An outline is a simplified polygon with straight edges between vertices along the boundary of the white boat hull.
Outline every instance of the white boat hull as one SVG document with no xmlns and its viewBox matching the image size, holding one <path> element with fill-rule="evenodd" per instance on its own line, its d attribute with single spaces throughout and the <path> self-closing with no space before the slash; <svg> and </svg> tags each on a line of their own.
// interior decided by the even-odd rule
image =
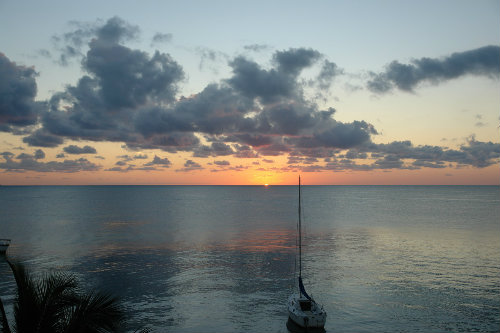
<svg viewBox="0 0 500 333">
<path fill-rule="evenodd" d="M 302 309 L 300 305 L 301 302 L 309 302 L 305 297 L 302 297 L 298 294 L 294 294 L 289 297 L 288 304 L 289 319 L 297 325 L 303 328 L 324 328 L 326 321 L 326 313 L 314 300 L 310 301 L 311 305 L 310 309 L 306 310 Z"/>
</svg>

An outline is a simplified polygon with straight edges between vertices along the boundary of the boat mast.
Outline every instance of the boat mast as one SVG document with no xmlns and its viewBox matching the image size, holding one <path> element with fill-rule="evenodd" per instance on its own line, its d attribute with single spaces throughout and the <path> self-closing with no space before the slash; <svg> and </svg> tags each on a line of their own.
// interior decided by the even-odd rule
<svg viewBox="0 0 500 333">
<path fill-rule="evenodd" d="M 299 177 L 299 204 L 298 208 L 299 220 L 298 219 L 299 227 L 299 278 L 301 278 L 301 254 L 302 250 L 301 237 L 301 185 L 300 174 Z"/>
</svg>

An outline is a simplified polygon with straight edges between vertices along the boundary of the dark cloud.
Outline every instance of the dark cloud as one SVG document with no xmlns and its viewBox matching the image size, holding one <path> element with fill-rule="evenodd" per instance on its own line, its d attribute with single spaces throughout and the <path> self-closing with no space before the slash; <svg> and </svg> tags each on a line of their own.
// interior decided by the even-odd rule
<svg viewBox="0 0 500 333">
<path fill-rule="evenodd" d="M 500 163 L 500 144 L 489 142 L 479 142 L 473 136 L 468 139 L 466 144 L 460 146 L 459 150 L 433 146 L 415 146 L 409 141 L 397 141 L 387 144 L 376 144 L 370 143 L 351 149 L 344 154 L 339 154 L 323 159 L 327 164 L 318 164 L 318 159 L 308 155 L 310 151 L 306 150 L 292 152 L 288 158 L 288 170 L 305 171 L 303 172 L 338 171 L 350 170 L 357 171 L 386 170 L 394 169 L 413 170 L 425 168 L 438 168 L 453 167 L 457 168 L 468 167 L 482 168 Z"/>
<path fill-rule="evenodd" d="M 104 23 L 100 20 L 92 23 L 75 21 L 68 22 L 72 30 L 61 35 L 56 35 L 51 38 L 59 55 L 58 63 L 64 66 L 68 65 L 71 60 L 75 58 L 82 58 L 84 54 L 83 50 L 91 40 L 97 38 L 108 43 L 118 43 L 138 38 L 139 32 L 139 28 L 130 24 L 118 17 L 112 17 Z"/>
<path fill-rule="evenodd" d="M 483 142 L 477 141 L 473 135 L 468 139 L 467 144 L 461 145 L 459 150 L 447 149 L 437 146 L 413 146 L 410 141 L 399 142 L 395 142 L 388 144 L 371 145 L 367 150 L 372 151 L 372 157 L 374 154 L 381 154 L 378 156 L 385 156 L 389 155 L 396 156 L 401 159 L 417 160 L 416 166 L 441 165 L 441 162 L 455 163 L 459 165 L 470 166 L 482 168 L 498 163 L 500 156 L 500 144 L 489 142 Z"/>
<path fill-rule="evenodd" d="M 16 155 L 11 152 L 2 152 L 1 154 L 0 152 L 0 156 L 1 156 L 6 160 L 11 159 Z"/>
<path fill-rule="evenodd" d="M 238 57 L 229 63 L 233 70 L 233 77 L 227 81 L 233 88 L 249 98 L 260 98 L 263 102 L 268 103 L 274 102 L 279 98 L 293 97 L 296 90 L 297 85 L 295 81 L 290 79 L 290 76 L 275 69 L 266 70 L 261 68 L 259 64 L 243 57 Z"/>
<path fill-rule="evenodd" d="M 218 166 L 229 166 L 230 164 L 230 162 L 225 160 L 220 160 L 222 161 L 214 161 L 213 163 Z"/>
<path fill-rule="evenodd" d="M 232 155 L 234 152 L 232 148 L 228 145 L 222 142 L 213 142 L 210 146 L 206 146 L 204 145 L 199 147 L 194 150 L 193 155 L 195 157 L 207 157 L 212 156 L 212 157 Z"/>
<path fill-rule="evenodd" d="M 157 165 L 162 167 L 167 168 L 171 166 L 171 163 L 169 159 L 165 157 L 166 158 L 161 158 L 155 155 L 152 161 L 148 163 L 147 163 L 143 166 L 153 166 Z"/>
<path fill-rule="evenodd" d="M 326 58 L 323 62 L 320 72 L 315 80 L 316 84 L 320 89 L 325 90 L 329 89 L 334 79 L 339 75 L 343 74 L 343 70 L 339 68 L 335 63 L 329 61 Z"/>
<path fill-rule="evenodd" d="M 87 145 L 83 147 L 79 147 L 75 145 L 70 145 L 68 146 L 63 148 L 63 151 L 68 154 L 97 154 L 97 152 L 95 148 Z"/>
<path fill-rule="evenodd" d="M 312 136 L 306 136 L 298 138 L 290 138 L 288 141 L 297 147 L 302 148 L 314 149 L 320 147 L 346 149 L 369 143 L 371 135 L 378 133 L 372 125 L 363 121 L 355 121 L 351 123 L 344 123 L 329 119 L 328 123 L 323 125 L 327 125 L 325 129 L 320 128 L 314 132 Z"/>
<path fill-rule="evenodd" d="M 258 158 L 259 154 L 251 147 L 247 145 L 242 145 L 236 144 L 234 145 L 235 149 L 235 153 L 234 156 L 238 158 Z"/>
<path fill-rule="evenodd" d="M 423 58 L 413 60 L 410 64 L 403 64 L 397 61 L 394 61 L 388 65 L 385 72 L 377 74 L 372 74 L 372 78 L 368 83 L 368 88 L 375 93 L 382 93 L 390 91 L 395 87 L 401 90 L 411 92 L 418 85 L 422 82 L 438 83 L 444 81 L 457 78 L 466 75 L 484 76 L 492 78 L 498 78 L 500 74 L 500 47 L 491 45 L 463 52 L 457 52 L 443 59 Z"/>
<path fill-rule="evenodd" d="M 294 48 L 284 51 L 277 51 L 274 56 L 273 60 L 275 61 L 278 66 L 278 71 L 292 76 L 297 77 L 303 69 L 307 68 L 311 66 L 318 60 L 321 58 L 321 54 L 317 51 L 312 49 L 300 48 L 292 49 Z"/>
<path fill-rule="evenodd" d="M 45 158 L 45 154 L 42 149 L 37 149 L 34 154 L 34 159 L 43 159 Z"/>
<path fill-rule="evenodd" d="M 124 173 L 135 170 L 135 168 L 131 166 L 129 166 L 125 168 L 123 168 L 119 166 L 115 167 L 113 167 L 103 170 L 105 171 L 116 172 L 120 172 Z"/>
<path fill-rule="evenodd" d="M 10 61 L 3 53 L 0 53 L 0 130 L 7 131 L 11 131 L 9 126 L 19 126 L 17 127 L 32 125 L 37 122 L 38 115 L 42 108 L 43 104 L 34 100 L 37 93 L 37 87 L 35 78 L 37 74 L 33 68 L 22 66 Z"/>
<path fill-rule="evenodd" d="M 464 158 L 455 162 L 457 162 L 474 166 L 476 167 L 483 168 L 494 164 L 498 164 L 500 156 L 500 144 L 497 143 L 476 141 L 475 137 L 471 136 L 468 140 L 467 145 L 462 145 L 459 150 L 465 154 Z"/>
<path fill-rule="evenodd" d="M 118 43 L 129 40 L 137 38 L 140 30 L 139 27 L 132 25 L 120 18 L 115 16 L 107 21 L 104 25 L 100 26 L 96 29 L 96 34 L 99 40 L 104 41 L 108 43 Z"/>
<path fill-rule="evenodd" d="M 188 160 L 184 163 L 184 167 L 175 171 L 179 172 L 187 172 L 204 169 L 200 164 L 192 160 Z"/>
<path fill-rule="evenodd" d="M 170 33 L 157 33 L 153 36 L 152 40 L 152 44 L 167 43 L 171 42 L 173 38 L 173 35 Z"/>
<path fill-rule="evenodd" d="M 122 142 L 128 150 L 155 149 L 170 153 L 189 152 L 195 158 L 232 156 L 242 158 L 289 155 L 287 170 L 359 170 L 437 168 L 450 164 L 463 166 L 486 167 L 498 160 L 498 144 L 479 142 L 473 138 L 456 150 L 433 146 L 415 146 L 409 141 L 375 144 L 371 140 L 378 133 L 374 126 L 364 121 L 341 122 L 335 119 L 335 108 L 322 109 L 304 92 L 308 89 L 328 90 L 336 77 L 344 72 L 315 49 L 295 48 L 274 52 L 269 67 L 239 55 L 228 62 L 233 72 L 225 79 L 208 85 L 198 93 L 185 97 L 176 96 L 185 75 L 180 65 L 167 54 L 158 52 L 151 54 L 125 46 L 126 42 L 138 37 L 139 29 L 114 16 L 105 22 L 87 24 L 74 23 L 74 31 L 57 37 L 60 44 L 72 47 L 65 56 L 80 56 L 84 73 L 77 82 L 56 93 L 44 104 L 35 103 L 36 86 L 34 70 L 15 64 L 2 55 L 1 72 L 8 72 L 13 81 L 25 82 L 25 87 L 9 94 L 20 97 L 26 108 L 17 109 L 2 100 L 0 128 L 24 136 L 23 141 L 33 147 L 56 147 L 68 139 L 77 140 Z M 455 54 L 443 59 L 421 58 L 408 65 L 392 62 L 384 73 L 374 74 L 369 84 L 373 91 L 382 92 L 397 88 L 410 91 L 423 82 L 438 82 L 468 74 L 498 77 L 498 47 L 491 46 Z M 111 171 L 152 170 L 159 166 L 171 166 L 169 159 L 156 157 L 140 167 L 130 163 L 135 160 L 149 158 L 145 155 L 124 156 Z M 228 57 L 208 49 L 200 49 L 205 61 L 217 61 Z M 2 157 L 12 163 L 39 163 L 35 157 Z M 180 171 L 201 170 L 203 166 L 189 159 Z M 313 84 L 301 74 L 311 68 L 319 70 Z M 63 149 L 67 153 L 85 151 L 85 147 L 69 146 Z M 167 42 L 169 34 L 156 34 L 156 42 Z M 8 91 L 6 81 L 0 76 L 0 91 Z M 261 51 L 258 45 L 244 50 Z M 230 166 L 241 171 L 246 166 Z"/>
<path fill-rule="evenodd" d="M 357 141 L 344 132 L 339 134 L 336 142 L 328 131 L 335 125 L 341 131 L 343 123 L 333 121 L 333 109 L 322 111 L 302 97 L 302 81 L 297 80 L 302 70 L 315 64 L 322 56 L 318 51 L 302 48 L 275 52 L 273 59 L 274 68 L 264 70 L 259 64 L 241 57 L 235 58 L 230 64 L 233 68 L 233 75 L 219 84 L 210 84 L 198 94 L 174 100 L 177 85 L 183 77 L 182 68 L 167 55 L 156 52 L 152 57 L 141 51 L 128 48 L 120 43 L 137 35 L 137 29 L 114 17 L 101 26 L 91 26 L 75 31 L 73 44 L 81 45 L 90 32 L 94 38 L 88 43 L 89 49 L 82 61 L 83 69 L 88 73 L 79 79 L 76 85 L 68 87 L 65 91 L 54 94 L 48 103 L 49 109 L 41 118 L 43 127 L 23 140 L 31 145 L 50 147 L 62 143 L 54 138 L 67 138 L 79 140 L 124 142 L 129 149 L 161 149 L 168 152 L 189 151 L 196 157 L 234 156 L 256 158 L 259 154 L 275 156 L 292 151 L 302 137 L 312 145 L 350 147 L 368 140 L 373 131 L 356 123 L 344 124 L 360 134 L 365 130 L 365 136 Z M 321 74 L 326 83 L 335 73 L 335 64 L 324 61 Z M 203 144 L 197 134 L 204 135 L 210 145 Z M 348 142 L 339 142 L 344 139 L 352 140 Z"/>
<path fill-rule="evenodd" d="M 38 149 L 33 155 L 26 154 L 24 153 L 19 155 L 14 159 L 12 154 L 0 154 L 4 158 L 4 162 L 0 162 L 0 169 L 3 169 L 8 172 L 23 172 L 27 171 L 46 172 L 57 172 L 72 173 L 82 171 L 98 171 L 101 167 L 83 158 L 75 160 L 65 160 L 61 162 L 54 161 L 44 162 L 37 161 L 44 158 L 44 152 Z"/>
<path fill-rule="evenodd" d="M 135 115 L 142 109 L 157 104 L 165 105 L 174 101 L 178 83 L 184 76 L 182 68 L 167 54 L 156 52 L 151 56 L 144 52 L 128 48 L 120 43 L 135 37 L 139 30 L 118 18 L 112 18 L 102 26 L 88 28 L 78 32 L 78 36 L 90 33 L 94 38 L 88 43 L 89 49 L 82 60 L 83 69 L 89 74 L 81 77 L 75 86 L 70 86 L 64 91 L 53 95 L 49 102 L 50 112 L 46 112 L 42 118 L 44 133 L 68 138 L 101 141 L 135 142 L 139 140 L 133 126 Z M 41 144 L 34 138 L 29 138 L 35 144 Z"/>
<path fill-rule="evenodd" d="M 241 56 L 237 57 L 229 63 L 233 70 L 233 77 L 227 80 L 230 86 L 247 97 L 254 98 L 258 98 L 265 103 L 272 103 L 284 98 L 300 98 L 302 93 L 301 86 L 297 80 L 299 75 L 303 69 L 310 67 L 314 64 L 321 58 L 321 54 L 317 51 L 311 49 L 299 48 L 275 52 L 273 58 L 274 68 L 268 69 L 264 69 L 258 64 Z"/>
<path fill-rule="evenodd" d="M 120 155 L 115 157 L 121 160 L 121 162 L 126 162 L 133 161 L 134 159 L 128 155 Z"/>
<path fill-rule="evenodd" d="M 151 58 L 147 53 L 137 50 L 132 50 L 120 44 L 111 44 L 97 38 L 90 43 L 90 48 L 83 62 L 84 68 L 93 75 L 95 83 L 99 88 L 99 96 L 106 109 L 112 111 L 122 108 L 135 108 L 145 104 L 150 100 L 161 102 L 173 100 L 177 91 L 176 83 L 182 79 L 184 74 L 182 69 L 169 55 L 156 51 Z M 90 93 L 87 89 L 77 93 Z"/>
<path fill-rule="evenodd" d="M 44 129 L 38 130 L 29 135 L 23 138 L 23 142 L 27 143 L 29 146 L 42 147 L 55 147 L 63 143 L 63 138 L 59 136 L 54 135 L 47 133 Z"/>
</svg>

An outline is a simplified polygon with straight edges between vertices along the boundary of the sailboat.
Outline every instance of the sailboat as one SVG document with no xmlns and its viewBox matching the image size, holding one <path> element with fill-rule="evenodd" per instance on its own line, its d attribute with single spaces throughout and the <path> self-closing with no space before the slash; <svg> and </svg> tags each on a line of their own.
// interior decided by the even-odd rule
<svg viewBox="0 0 500 333">
<path fill-rule="evenodd" d="M 323 307 L 316 303 L 312 297 L 308 295 L 303 284 L 302 275 L 302 266 L 301 262 L 302 252 L 302 238 L 301 199 L 301 188 L 300 175 L 299 177 L 299 202 L 298 213 L 299 217 L 298 224 L 298 231 L 299 235 L 298 239 L 299 257 L 299 267 L 298 288 L 298 292 L 294 293 L 289 297 L 288 302 L 289 322 L 292 322 L 301 328 L 310 329 L 324 329 L 327 315 Z"/>
</svg>

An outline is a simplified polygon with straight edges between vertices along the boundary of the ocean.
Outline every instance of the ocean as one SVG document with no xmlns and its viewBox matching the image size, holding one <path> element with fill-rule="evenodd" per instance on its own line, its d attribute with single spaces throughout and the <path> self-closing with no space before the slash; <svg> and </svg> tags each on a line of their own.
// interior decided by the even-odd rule
<svg viewBox="0 0 500 333">
<path fill-rule="evenodd" d="M 156 332 L 287 332 L 287 297 L 297 289 L 297 222 L 298 192 L 296 186 L 0 186 L 0 238 L 12 238 L 12 243 L 6 255 L 12 260 L 22 262 L 34 273 L 43 274 L 54 270 L 73 273 L 87 290 L 96 288 L 120 297 L 127 312 L 129 331 L 147 327 Z M 303 186 L 303 277 L 306 290 L 327 310 L 326 332 L 429 332 L 500 331 L 500 188 L 496 186 Z M 5 259 L 0 256 L 0 296 L 5 303 L 8 316 L 12 316 L 15 283 Z"/>
</svg>

